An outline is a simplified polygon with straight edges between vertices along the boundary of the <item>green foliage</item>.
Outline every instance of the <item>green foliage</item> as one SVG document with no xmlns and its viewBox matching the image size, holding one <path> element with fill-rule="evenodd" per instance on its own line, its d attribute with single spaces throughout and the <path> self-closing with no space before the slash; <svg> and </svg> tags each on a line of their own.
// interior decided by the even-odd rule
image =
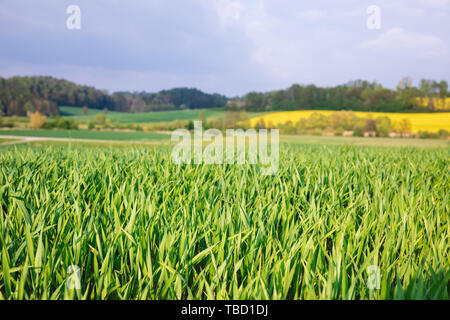
<svg viewBox="0 0 450 320">
<path fill-rule="evenodd" d="M 188 130 L 192 131 L 193 129 L 194 131 L 194 123 L 191 119 L 190 121 L 188 121 L 185 128 Z"/>
<path fill-rule="evenodd" d="M 70 81 L 46 77 L 13 77 L 6 79 L 0 78 L 0 111 L 8 115 L 20 115 L 25 116 L 27 112 L 38 111 L 42 114 L 51 115 L 58 115 L 58 106 L 70 106 L 77 107 L 81 111 L 83 107 L 100 110 L 104 109 L 122 112 L 144 112 L 146 103 L 149 111 L 171 110 L 187 108 L 191 109 L 220 108 L 224 107 L 228 100 L 225 96 L 217 94 L 207 94 L 197 89 L 183 88 L 162 91 L 158 93 L 148 93 L 144 92 L 138 93 L 121 92 L 112 94 L 92 87 L 78 85 Z"/>
<path fill-rule="evenodd" d="M 46 122 L 43 127 L 45 129 L 54 129 L 52 128 L 61 129 L 76 130 L 78 129 L 78 125 L 74 120 L 70 120 L 63 118 L 65 117 L 57 116 L 54 120 Z"/>
<path fill-rule="evenodd" d="M 345 131 L 343 127 L 340 127 L 338 128 L 334 131 L 334 135 L 337 136 L 343 136 L 344 132 Z"/>
<path fill-rule="evenodd" d="M 410 87 L 394 90 L 384 88 L 375 82 L 371 83 L 366 81 L 357 80 L 344 85 L 327 88 L 322 88 L 312 85 L 302 86 L 295 84 L 285 90 L 280 90 L 262 93 L 255 92 L 251 92 L 245 95 L 241 100 L 235 101 L 239 105 L 242 101 L 246 110 L 257 111 L 294 110 L 347 110 L 360 111 L 393 112 L 427 111 L 428 110 L 419 104 L 417 98 L 422 97 L 434 97 L 445 98 L 448 94 L 448 84 L 444 81 L 439 82 L 431 81 L 428 86 L 418 88 Z M 433 107 L 429 111 L 435 111 Z"/>
<path fill-rule="evenodd" d="M 390 117 L 379 117 L 375 119 L 376 127 L 376 135 L 379 137 L 388 137 L 392 129 Z M 412 131 L 410 127 L 409 130 L 408 132 Z"/>
<path fill-rule="evenodd" d="M 312 113 L 308 118 L 302 118 L 295 125 L 292 121 L 288 121 L 279 127 L 281 133 L 288 134 L 305 134 L 307 133 L 317 135 L 323 131 L 331 131 L 336 136 L 342 136 L 345 131 L 350 131 L 355 130 L 354 135 L 357 136 L 364 136 L 364 132 L 375 132 L 380 137 L 388 137 L 392 129 L 391 120 L 387 117 L 377 117 L 376 119 L 370 118 L 369 119 L 357 117 L 355 113 L 347 111 L 342 111 L 338 112 L 335 112 L 328 116 L 317 112 Z M 401 131 L 407 133 L 412 132 L 410 123 L 403 128 L 408 131 Z M 261 117 L 260 121 L 253 126 L 258 129 L 262 128 Z"/>
<path fill-rule="evenodd" d="M 446 130 L 444 129 L 442 129 L 438 131 L 439 138 L 442 139 L 448 139 L 450 137 L 450 133 Z"/>
<path fill-rule="evenodd" d="M 447 130 L 443 129 L 442 129 L 437 132 L 437 133 L 425 131 L 420 131 L 418 134 L 419 138 L 426 139 L 441 139 L 445 140 L 449 139 L 450 135 L 450 134 Z"/>
<path fill-rule="evenodd" d="M 363 137 L 364 135 L 364 127 L 362 125 L 358 124 L 356 124 L 353 129 L 353 135 L 357 137 Z"/>
<path fill-rule="evenodd" d="M 106 115 L 104 113 L 100 113 L 95 116 L 95 121 L 94 119 L 95 124 L 100 125 L 104 125 L 106 122 Z"/>
<path fill-rule="evenodd" d="M 448 240 L 448 218 L 449 160 L 447 151 L 441 148 L 431 149 L 306 145 L 282 145 L 280 151 L 280 171 L 274 176 L 261 176 L 258 167 L 247 165 L 218 165 L 177 166 L 170 161 L 170 147 L 126 148 L 97 147 L 6 147 L 0 154 L 0 249 L 1 253 L 0 296 L 7 299 L 68 299 L 76 295 L 66 287 L 68 266 L 75 265 L 81 268 L 81 288 L 77 297 L 84 299 L 406 299 L 449 299 Z M 378 265 L 381 272 L 381 289 L 373 292 L 366 287 L 369 265 Z"/>
</svg>

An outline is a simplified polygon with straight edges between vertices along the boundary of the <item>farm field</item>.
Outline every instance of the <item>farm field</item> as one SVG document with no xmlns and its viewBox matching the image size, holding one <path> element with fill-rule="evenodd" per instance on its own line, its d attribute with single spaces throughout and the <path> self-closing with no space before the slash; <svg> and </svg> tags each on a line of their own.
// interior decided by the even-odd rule
<svg viewBox="0 0 450 320">
<path fill-rule="evenodd" d="M 211 109 L 199 110 L 164 111 L 140 113 L 126 113 L 109 111 L 106 116 L 111 122 L 117 122 L 125 124 L 132 123 L 164 122 L 170 122 L 176 120 L 195 120 L 199 118 L 200 112 L 204 112 L 207 118 L 217 118 L 225 115 L 225 111 L 221 110 Z M 60 107 L 60 114 L 68 119 L 89 121 L 94 119 L 97 114 L 103 113 L 103 110 L 93 109 L 88 109 L 88 115 L 82 115 L 82 108 L 74 107 Z"/>
<path fill-rule="evenodd" d="M 4 146 L 0 149 L 0 247 L 1 253 L 0 298 L 27 299 L 52 299 L 75 298 L 66 288 L 67 269 L 73 265 L 80 268 L 81 280 L 77 298 L 88 299 L 449 299 L 449 173 L 449 148 L 386 147 L 290 143 L 280 145 L 280 169 L 275 176 L 260 176 L 258 167 L 250 165 L 217 165 L 177 166 L 170 161 L 170 146 L 131 146 L 122 148 L 49 145 L 38 147 L 28 145 Z M 380 291 L 372 291 L 367 288 L 367 267 L 377 265 L 381 273 Z"/>
<path fill-rule="evenodd" d="M 226 115 L 225 109 L 196 109 L 192 110 L 163 111 L 140 113 L 126 113 L 110 111 L 107 113 L 106 118 L 113 122 L 118 122 L 123 124 L 136 123 L 165 122 L 169 122 L 177 120 L 195 120 L 199 119 L 200 113 L 203 112 L 208 120 L 223 117 Z M 61 115 L 68 119 L 88 121 L 93 120 L 97 114 L 103 113 L 103 110 L 95 109 L 89 109 L 88 115 L 82 115 L 82 108 L 76 107 L 66 107 L 62 106 L 60 110 Z M 267 114 L 269 112 L 248 112 L 247 114 L 249 118 L 255 117 Z"/>
<path fill-rule="evenodd" d="M 14 141 L 14 139 L 8 139 L 0 138 L 0 144 Z"/>
<path fill-rule="evenodd" d="M 370 138 L 358 137 L 347 137 L 325 136 L 292 135 L 280 135 L 280 142 L 295 144 L 303 144 L 326 145 L 324 146 L 333 145 L 364 146 L 383 147 L 423 147 L 427 148 L 432 147 L 449 147 L 450 143 L 449 141 L 437 139 L 417 139 L 395 138 L 386 138 L 374 137 Z"/>
<path fill-rule="evenodd" d="M 389 117 L 392 121 L 400 121 L 405 118 L 410 120 L 412 126 L 412 130 L 415 132 L 421 131 L 436 132 L 442 129 L 450 130 L 450 113 L 385 113 L 363 112 L 355 112 L 356 115 L 360 117 L 365 118 L 372 116 L 373 118 L 385 116 Z M 296 122 L 302 118 L 307 118 L 313 113 L 317 112 L 328 116 L 337 111 L 332 111 L 306 110 L 304 111 L 294 111 L 278 112 L 253 118 L 250 121 L 251 125 L 255 125 L 262 117 L 267 124 L 270 120 L 275 125 L 284 123 L 288 121 Z"/>
<path fill-rule="evenodd" d="M 153 140 L 163 140 L 170 139 L 170 135 L 160 133 L 146 132 L 126 132 L 106 131 L 84 130 L 36 130 L 28 129 L 26 130 L 0 130 L 0 136 L 12 136 L 35 137 L 52 138 L 75 139 L 107 140 L 126 141 Z"/>
<path fill-rule="evenodd" d="M 100 131 L 88 130 L 77 130 L 73 131 L 65 130 L 34 130 L 29 129 L 25 130 L 0 130 L 0 144 L 3 142 L 11 142 L 18 139 L 7 139 L 1 138 L 2 136 L 19 137 L 53 138 L 69 140 L 73 139 L 94 140 L 99 143 L 103 140 L 107 143 L 108 141 L 125 142 L 139 145 L 148 140 L 158 143 L 170 143 L 170 132 L 164 133 Z M 423 147 L 446 147 L 450 146 L 449 141 L 438 139 L 416 139 L 394 138 L 381 138 L 345 137 L 323 136 L 293 135 L 280 135 L 280 143 L 299 144 L 336 145 L 363 146 Z M 64 141 L 48 141 L 48 144 L 54 144 L 57 142 L 64 144 Z M 46 140 L 40 140 L 38 144 L 42 144 Z M 74 141 L 82 145 L 82 141 Z"/>
</svg>

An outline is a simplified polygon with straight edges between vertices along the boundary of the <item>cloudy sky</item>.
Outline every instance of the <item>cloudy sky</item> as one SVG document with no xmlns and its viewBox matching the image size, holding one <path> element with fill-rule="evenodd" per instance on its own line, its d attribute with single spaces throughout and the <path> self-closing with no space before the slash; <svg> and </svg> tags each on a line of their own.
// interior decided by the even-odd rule
<svg viewBox="0 0 450 320">
<path fill-rule="evenodd" d="M 450 0 L 369 0 L 320 0 L 310 1 L 288 0 L 101 0 L 0 0 L 0 76 L 5 77 L 16 75 L 49 75 L 109 90 L 144 90 L 152 92 L 181 86 L 196 87 L 208 92 L 219 92 L 229 96 L 242 95 L 251 90 L 262 91 L 285 88 L 294 83 L 330 86 L 344 83 L 352 79 L 376 80 L 388 87 L 395 87 L 400 77 L 411 76 L 416 84 L 420 78 L 450 81 Z M 81 7 L 81 30 L 70 30 L 66 28 L 67 7 L 72 4 Z M 367 7 L 377 5 L 381 10 L 381 29 L 367 28 Z"/>
</svg>

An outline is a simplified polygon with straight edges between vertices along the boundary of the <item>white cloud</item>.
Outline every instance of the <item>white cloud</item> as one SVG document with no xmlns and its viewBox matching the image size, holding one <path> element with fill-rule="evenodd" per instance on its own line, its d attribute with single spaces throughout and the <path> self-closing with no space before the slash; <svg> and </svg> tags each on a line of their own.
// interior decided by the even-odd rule
<svg viewBox="0 0 450 320">
<path fill-rule="evenodd" d="M 401 28 L 393 28 L 380 35 L 377 39 L 364 41 L 360 44 L 360 48 L 368 50 L 372 52 L 392 55 L 393 54 L 399 54 L 412 55 L 422 57 L 434 57 L 445 56 L 448 52 L 446 45 L 440 38 L 434 35 L 426 35 L 408 32 Z"/>
<path fill-rule="evenodd" d="M 222 22 L 222 23 L 229 24 L 235 23 L 240 21 L 243 13 L 245 9 L 245 7 L 242 3 L 238 1 L 234 1 L 230 2 L 229 1 L 217 0 L 215 3 L 217 13 Z"/>
<path fill-rule="evenodd" d="M 430 6 L 441 7 L 450 6 L 450 0 L 418 0 L 418 3 L 422 5 Z"/>
</svg>

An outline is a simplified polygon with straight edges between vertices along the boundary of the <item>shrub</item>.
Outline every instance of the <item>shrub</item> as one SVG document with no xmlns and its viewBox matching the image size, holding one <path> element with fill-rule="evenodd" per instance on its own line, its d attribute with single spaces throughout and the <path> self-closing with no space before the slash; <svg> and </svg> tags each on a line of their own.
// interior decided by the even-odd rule
<svg viewBox="0 0 450 320">
<path fill-rule="evenodd" d="M 321 136 L 322 134 L 322 130 L 318 128 L 316 128 L 312 130 L 311 129 L 310 134 L 311 134 L 315 136 Z"/>
<path fill-rule="evenodd" d="M 343 127 L 340 127 L 338 128 L 334 131 L 334 135 L 337 136 L 343 136 L 344 132 L 345 131 Z"/>
<path fill-rule="evenodd" d="M 192 131 L 190 130 L 194 130 L 194 124 L 192 120 L 190 120 L 186 125 L 185 129 L 186 127 L 186 129 Z"/>
<path fill-rule="evenodd" d="M 29 121 L 30 128 L 35 129 L 41 129 L 44 125 L 46 121 L 46 117 L 42 115 L 38 112 L 34 112 L 30 117 L 30 123 Z"/>
<path fill-rule="evenodd" d="M 376 125 L 376 121 L 373 119 L 366 119 L 365 122 L 365 131 L 367 132 L 371 132 L 376 131 L 377 127 Z"/>
<path fill-rule="evenodd" d="M 99 113 L 101 114 L 97 114 L 94 119 L 95 124 L 100 125 L 104 125 L 106 121 L 106 115 L 103 113 Z"/>
<path fill-rule="evenodd" d="M 448 139 L 450 135 L 450 134 L 447 130 L 443 129 L 441 129 L 440 131 L 439 129 L 438 135 L 440 139 Z"/>
<path fill-rule="evenodd" d="M 355 127 L 353 129 L 353 135 L 359 137 L 363 137 L 364 135 L 364 128 L 360 125 L 355 125 Z"/>
<path fill-rule="evenodd" d="M 375 120 L 376 124 L 376 135 L 379 137 L 388 137 L 391 131 L 392 127 L 390 118 L 386 117 L 379 117 Z"/>
<path fill-rule="evenodd" d="M 46 129 L 52 129 L 56 128 L 57 129 L 76 130 L 78 129 L 78 124 L 73 120 L 67 120 L 67 119 L 60 116 L 58 116 L 52 121 L 48 121 L 44 124 L 43 128 Z"/>
<path fill-rule="evenodd" d="M 439 135 L 437 133 L 433 133 L 426 131 L 420 131 L 418 134 L 419 138 L 424 139 L 435 139 L 439 138 Z"/>
</svg>

